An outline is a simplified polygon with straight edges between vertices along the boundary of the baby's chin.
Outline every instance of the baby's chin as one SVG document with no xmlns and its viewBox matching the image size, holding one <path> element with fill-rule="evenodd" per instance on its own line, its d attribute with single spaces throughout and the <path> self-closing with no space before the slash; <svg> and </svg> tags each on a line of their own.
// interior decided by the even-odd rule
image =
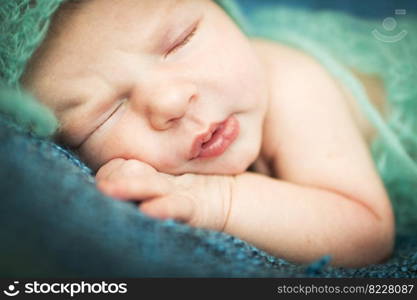
<svg viewBox="0 0 417 300">
<path fill-rule="evenodd" d="M 187 173 L 199 174 L 206 175 L 236 175 L 244 173 L 249 167 L 256 159 L 258 153 L 256 152 L 254 153 L 247 153 L 245 154 L 225 156 L 224 158 L 206 159 L 199 159 L 193 160 L 177 168 L 165 168 L 162 166 L 157 167 L 158 171 L 174 175 L 179 175 Z"/>
<path fill-rule="evenodd" d="M 229 166 L 231 165 L 218 167 L 215 166 L 206 168 L 196 169 L 195 168 L 194 172 L 189 172 L 192 173 L 198 174 L 217 175 L 236 175 L 244 173 L 248 168 L 251 164 L 246 164 L 244 165 L 240 164 L 236 166 Z"/>
<path fill-rule="evenodd" d="M 181 175 L 189 173 L 203 175 L 236 175 L 244 173 L 248 168 L 250 164 L 246 165 L 232 166 L 222 167 L 215 167 L 217 166 L 209 167 L 204 167 L 183 168 L 175 170 L 167 170 L 155 168 L 160 172 L 161 172 L 173 175 Z"/>
</svg>

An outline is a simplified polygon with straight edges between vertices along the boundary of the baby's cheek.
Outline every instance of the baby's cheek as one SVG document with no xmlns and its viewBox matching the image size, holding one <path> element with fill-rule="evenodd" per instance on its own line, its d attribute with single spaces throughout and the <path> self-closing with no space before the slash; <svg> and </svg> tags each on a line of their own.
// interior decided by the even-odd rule
<svg viewBox="0 0 417 300">
<path fill-rule="evenodd" d="M 74 151 L 76 152 L 76 153 L 83 162 L 95 172 L 97 172 L 100 167 L 105 164 L 106 160 L 102 159 L 100 153 L 97 153 L 99 152 L 95 150 L 91 150 L 87 147 L 83 146 Z"/>
<path fill-rule="evenodd" d="M 240 174 L 245 172 L 249 166 L 251 164 L 252 160 L 249 156 L 242 153 L 240 157 L 236 157 L 236 159 L 232 159 L 228 161 L 224 167 L 224 169 L 228 171 L 223 173 L 230 175 L 235 175 Z"/>
<path fill-rule="evenodd" d="M 151 165 L 157 170 L 164 173 L 171 174 L 176 174 L 178 169 L 181 164 L 179 160 L 176 160 L 175 156 L 168 157 L 168 154 L 166 157 L 162 157 L 158 160 L 159 159 L 156 159 L 152 162 L 147 162 Z"/>
</svg>

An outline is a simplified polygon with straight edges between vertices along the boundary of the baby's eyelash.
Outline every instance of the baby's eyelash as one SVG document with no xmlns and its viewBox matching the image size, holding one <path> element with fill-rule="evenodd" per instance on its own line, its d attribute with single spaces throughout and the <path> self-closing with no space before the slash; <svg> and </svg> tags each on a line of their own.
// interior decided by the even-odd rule
<svg viewBox="0 0 417 300">
<path fill-rule="evenodd" d="M 111 113 L 106 119 L 92 130 L 92 131 L 79 143 L 80 144 L 73 149 L 77 149 L 81 147 L 88 138 L 92 135 L 102 126 L 115 114 L 128 99 L 127 98 L 123 98 L 120 103 Z"/>
<path fill-rule="evenodd" d="M 165 56 L 167 56 L 175 52 L 190 42 L 190 41 L 195 34 L 198 28 L 198 23 L 191 32 L 185 38 L 185 39 L 178 44 L 176 45 L 170 50 L 168 52 Z"/>
<path fill-rule="evenodd" d="M 103 123 L 110 119 L 121 107 L 128 99 L 127 98 L 123 98 L 120 102 L 119 104 L 113 111 L 109 116 Z"/>
</svg>

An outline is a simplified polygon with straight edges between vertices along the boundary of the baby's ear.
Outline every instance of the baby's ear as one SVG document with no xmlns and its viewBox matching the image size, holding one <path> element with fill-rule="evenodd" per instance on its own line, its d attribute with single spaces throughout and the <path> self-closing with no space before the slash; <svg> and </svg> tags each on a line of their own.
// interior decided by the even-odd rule
<svg viewBox="0 0 417 300">
<path fill-rule="evenodd" d="M 52 111 L 29 94 L 21 89 L 19 90 L 6 87 L 0 87 L 0 113 L 4 114 L 10 118 L 24 130 L 40 137 L 50 137 L 54 134 L 58 127 L 58 121 Z"/>
</svg>

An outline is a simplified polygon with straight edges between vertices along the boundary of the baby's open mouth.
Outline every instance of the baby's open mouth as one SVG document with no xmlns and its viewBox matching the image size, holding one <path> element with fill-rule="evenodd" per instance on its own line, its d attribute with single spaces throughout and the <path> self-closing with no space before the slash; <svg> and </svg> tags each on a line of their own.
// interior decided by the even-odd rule
<svg viewBox="0 0 417 300">
<path fill-rule="evenodd" d="M 237 137 L 240 130 L 239 122 L 233 114 L 224 121 L 220 123 L 216 123 L 211 125 L 209 130 L 205 133 L 199 136 L 194 140 L 190 155 L 191 159 L 203 158 L 207 158 L 219 156 L 224 153 Z"/>
</svg>

